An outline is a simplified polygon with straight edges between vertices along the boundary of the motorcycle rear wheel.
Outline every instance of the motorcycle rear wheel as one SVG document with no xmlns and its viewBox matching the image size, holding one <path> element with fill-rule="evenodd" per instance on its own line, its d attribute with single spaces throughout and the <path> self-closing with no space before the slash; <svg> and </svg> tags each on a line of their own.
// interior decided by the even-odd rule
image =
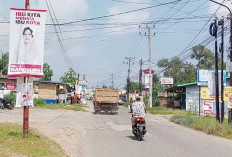
<svg viewBox="0 0 232 157">
<path fill-rule="evenodd" d="M 143 134 L 139 129 L 137 135 L 139 141 L 142 141 L 143 137 Z"/>
</svg>

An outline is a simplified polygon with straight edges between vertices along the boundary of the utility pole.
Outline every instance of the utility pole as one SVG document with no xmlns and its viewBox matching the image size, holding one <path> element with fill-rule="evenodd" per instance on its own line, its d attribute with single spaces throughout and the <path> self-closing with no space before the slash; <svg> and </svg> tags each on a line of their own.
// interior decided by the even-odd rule
<svg viewBox="0 0 232 157">
<path fill-rule="evenodd" d="M 145 36 L 149 37 L 148 38 L 148 52 L 149 60 L 148 58 L 149 64 L 149 105 L 151 109 L 152 107 L 152 86 L 153 88 L 152 83 L 153 85 L 152 81 L 151 66 L 151 27 L 147 25 L 145 29 L 147 29 L 148 33 L 147 35 L 145 32 Z M 153 28 L 155 27 L 154 25 Z M 140 26 L 139 27 L 140 29 Z"/>
<path fill-rule="evenodd" d="M 28 134 L 29 122 L 29 106 L 24 106 L 23 115 L 23 134 L 24 138 L 28 138 Z M 25 0 L 25 9 L 30 9 L 30 5 L 29 0 Z M 28 79 L 29 79 L 28 77 L 24 77 L 24 83 L 28 83 Z M 16 88 L 21 88 L 19 87 L 18 87 Z"/>
<path fill-rule="evenodd" d="M 112 88 L 114 88 L 114 78 L 113 74 L 111 74 L 112 84 Z"/>
<path fill-rule="evenodd" d="M 127 100 L 129 103 L 129 99 L 130 85 L 130 74 L 131 70 L 130 69 L 131 65 L 131 61 L 136 58 L 132 57 L 134 58 L 130 57 L 126 57 L 124 58 L 128 60 L 127 64 L 128 62 L 129 67 L 128 71 L 127 84 Z"/>
<path fill-rule="evenodd" d="M 221 123 L 223 123 L 224 117 L 224 90 L 223 77 L 223 73 L 224 57 L 224 20 L 222 17 L 222 19 L 218 21 L 218 25 L 221 25 L 221 42 L 219 50 L 221 53 Z"/>
<path fill-rule="evenodd" d="M 142 57 L 140 61 L 140 65 L 139 78 L 139 93 L 141 97 L 142 94 L 142 66 L 143 62 L 142 61 Z"/>
<path fill-rule="evenodd" d="M 216 95 L 216 119 L 219 123 L 220 122 L 219 111 L 219 91 L 218 80 L 219 82 L 218 77 L 218 53 L 217 49 L 218 51 L 217 42 L 217 32 L 218 28 L 217 23 L 217 19 L 215 19 L 214 22 L 211 23 L 210 28 L 210 35 L 215 37 L 215 79 Z"/>
<path fill-rule="evenodd" d="M 80 74 L 78 72 L 77 83 L 75 84 L 79 85 L 80 78 L 79 80 L 80 77 Z"/>
<path fill-rule="evenodd" d="M 230 62 L 232 62 L 232 13 L 229 7 L 221 3 L 217 2 L 213 0 L 209 0 L 226 8 L 227 8 L 230 13 L 229 15 L 230 19 Z M 232 109 L 228 109 L 228 123 L 231 124 L 232 122 Z M 232 72 L 230 72 L 229 86 L 232 86 Z"/>
</svg>

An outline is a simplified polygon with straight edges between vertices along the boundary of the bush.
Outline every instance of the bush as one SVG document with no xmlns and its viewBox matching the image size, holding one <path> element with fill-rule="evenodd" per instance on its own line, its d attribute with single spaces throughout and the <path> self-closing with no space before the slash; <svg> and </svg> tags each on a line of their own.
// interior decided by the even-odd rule
<svg viewBox="0 0 232 157">
<path fill-rule="evenodd" d="M 16 100 L 16 93 L 13 91 L 11 91 L 10 94 L 8 94 L 4 95 L 4 98 L 12 98 L 15 104 Z"/>
<path fill-rule="evenodd" d="M 223 137 L 230 139 L 232 139 L 232 129 L 230 125 L 225 122 L 222 124 L 216 122 L 215 117 L 204 117 L 186 116 L 176 115 L 172 117 L 171 116 L 171 121 L 176 123 L 179 124 L 192 128 L 196 130 L 202 131 L 207 133 L 210 134 Z"/>
<path fill-rule="evenodd" d="M 34 101 L 34 106 L 42 106 L 46 104 L 46 102 L 41 98 L 35 98 Z"/>
</svg>

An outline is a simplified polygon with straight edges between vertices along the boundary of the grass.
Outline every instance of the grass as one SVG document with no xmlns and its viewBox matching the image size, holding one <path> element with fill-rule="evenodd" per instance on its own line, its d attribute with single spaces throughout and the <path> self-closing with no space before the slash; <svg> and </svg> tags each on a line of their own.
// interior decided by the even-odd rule
<svg viewBox="0 0 232 157">
<path fill-rule="evenodd" d="M 192 113 L 184 111 L 185 110 L 175 109 L 174 110 L 170 108 L 160 107 L 153 107 L 151 108 L 147 107 L 147 113 L 153 114 L 168 115 L 184 115 L 189 114 L 191 115 Z"/>
<path fill-rule="evenodd" d="M 128 106 L 130 103 L 128 101 L 126 102 L 121 106 L 125 106 L 124 107 L 128 108 Z"/>
<path fill-rule="evenodd" d="M 1 123 L 0 126 L 0 155 L 1 157 L 20 156 L 43 156 L 56 157 L 60 157 L 67 156 L 64 151 L 59 145 L 45 137 L 34 131 L 30 131 L 29 133 L 29 137 L 27 138 L 23 138 L 22 126 L 16 125 L 18 124 L 5 123 Z"/>
<path fill-rule="evenodd" d="M 226 120 L 225 120 L 223 124 L 217 123 L 215 117 L 207 116 L 209 117 L 197 117 L 189 115 L 173 115 L 170 120 L 178 124 L 184 125 L 184 126 L 192 128 L 196 130 L 202 131 L 207 133 L 210 134 L 222 137 L 229 139 L 232 139 L 232 127 L 228 124 Z"/>
<path fill-rule="evenodd" d="M 85 108 L 86 108 L 88 107 L 82 104 L 72 104 L 68 105 L 64 104 L 48 105 L 49 104 L 45 105 L 47 104 L 39 104 L 41 105 L 36 105 L 35 108 L 51 109 L 62 109 L 71 110 L 78 111 L 82 111 L 86 112 Z"/>
</svg>

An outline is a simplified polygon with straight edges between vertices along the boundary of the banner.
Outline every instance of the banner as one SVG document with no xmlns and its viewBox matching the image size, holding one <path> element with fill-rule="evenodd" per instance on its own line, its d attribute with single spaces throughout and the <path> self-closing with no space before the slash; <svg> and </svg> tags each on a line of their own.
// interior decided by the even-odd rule
<svg viewBox="0 0 232 157">
<path fill-rule="evenodd" d="M 43 77 L 43 64 L 44 44 L 45 28 L 46 10 L 31 10 L 11 8 L 10 13 L 10 35 L 9 56 L 9 60 L 8 77 L 19 77 L 17 76 L 26 77 L 24 76 L 33 77 Z"/>
<path fill-rule="evenodd" d="M 31 77 L 28 79 L 28 83 L 24 83 L 24 78 L 20 77 L 18 77 L 17 80 L 17 88 L 16 103 L 16 107 L 30 106 L 34 106 L 33 101 L 33 79 L 35 78 Z"/>
<path fill-rule="evenodd" d="M 225 87 L 224 90 L 225 91 L 224 94 L 224 100 L 228 102 L 228 108 L 230 108 L 231 110 L 232 106 L 232 87 Z"/>
<path fill-rule="evenodd" d="M 214 110 L 213 109 L 214 105 L 214 101 L 210 101 L 204 100 L 203 103 L 203 111 L 204 115 L 214 115 Z"/>
</svg>

